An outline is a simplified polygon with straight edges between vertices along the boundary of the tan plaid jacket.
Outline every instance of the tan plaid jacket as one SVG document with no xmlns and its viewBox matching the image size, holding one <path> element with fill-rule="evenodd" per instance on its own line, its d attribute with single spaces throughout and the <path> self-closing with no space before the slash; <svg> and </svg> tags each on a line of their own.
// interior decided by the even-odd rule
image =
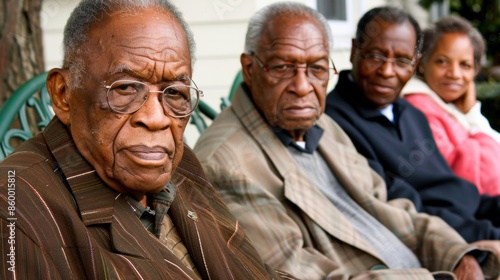
<svg viewBox="0 0 500 280">
<path fill-rule="evenodd" d="M 311 182 L 308 177 L 315 175 L 303 173 L 288 151 L 274 134 L 241 87 L 235 94 L 231 107 L 223 111 L 199 139 L 194 150 L 201 162 L 209 179 L 237 219 L 265 261 L 270 265 L 304 279 L 346 279 L 350 277 L 362 279 L 433 279 L 431 272 L 451 271 L 464 254 L 473 249 L 451 228 L 439 218 L 416 213 L 412 204 L 405 199 L 386 203 L 386 187 L 383 181 L 369 166 L 365 158 L 358 154 L 346 134 L 327 116 L 323 115 L 317 123 L 325 131 L 320 141 L 319 150 L 341 183 L 356 202 L 387 227 L 415 253 L 425 269 L 391 270 L 374 270 L 387 267 L 371 246 L 356 233 L 350 223 L 336 207 Z M 492 256 L 483 270 L 488 275 L 496 274 L 495 260 Z"/>
</svg>

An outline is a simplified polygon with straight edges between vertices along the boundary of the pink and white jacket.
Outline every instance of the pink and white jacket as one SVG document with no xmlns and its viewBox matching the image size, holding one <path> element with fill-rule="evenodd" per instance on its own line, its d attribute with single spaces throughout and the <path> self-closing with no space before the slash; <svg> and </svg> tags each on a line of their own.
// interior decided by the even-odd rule
<svg viewBox="0 0 500 280">
<path fill-rule="evenodd" d="M 500 195 L 500 134 L 492 129 L 488 121 L 481 113 L 481 104 L 479 100 L 467 114 L 463 114 L 452 104 L 447 104 L 424 82 L 416 78 L 412 78 L 403 89 L 401 95 L 413 105 L 422 111 L 427 117 L 437 145 L 446 160 L 457 175 L 475 184 L 481 194 Z"/>
</svg>

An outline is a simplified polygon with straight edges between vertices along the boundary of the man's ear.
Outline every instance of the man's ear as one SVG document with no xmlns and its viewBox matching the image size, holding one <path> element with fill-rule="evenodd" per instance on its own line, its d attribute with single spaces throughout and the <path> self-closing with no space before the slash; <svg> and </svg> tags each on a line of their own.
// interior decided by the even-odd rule
<svg viewBox="0 0 500 280">
<path fill-rule="evenodd" d="M 357 50 L 357 39 L 355 38 L 353 38 L 351 42 L 351 45 L 350 60 L 351 63 L 354 63 L 355 54 Z"/>
<path fill-rule="evenodd" d="M 242 69 L 243 79 L 247 86 L 251 89 L 252 79 L 252 65 L 253 61 L 251 55 L 246 53 L 242 53 L 240 57 L 240 61 Z"/>
<path fill-rule="evenodd" d="M 70 126 L 70 106 L 69 102 L 70 96 L 69 78 L 69 74 L 68 70 L 59 68 L 55 68 L 50 70 L 46 81 L 47 89 L 52 101 L 52 106 L 55 113 L 59 120 L 65 124 L 66 126 Z"/>
<path fill-rule="evenodd" d="M 424 67 L 422 63 L 421 62 L 422 58 L 422 54 L 419 53 L 416 58 L 415 61 L 415 66 L 416 64 L 415 70 L 416 72 L 423 73 L 423 69 Z"/>
</svg>

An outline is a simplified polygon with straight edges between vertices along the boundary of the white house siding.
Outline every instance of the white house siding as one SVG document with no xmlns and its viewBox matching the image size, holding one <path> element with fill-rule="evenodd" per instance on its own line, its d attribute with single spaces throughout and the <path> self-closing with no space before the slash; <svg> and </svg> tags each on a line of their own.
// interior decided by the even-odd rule
<svg viewBox="0 0 500 280">
<path fill-rule="evenodd" d="M 219 112 L 220 97 L 227 96 L 233 79 L 239 68 L 239 57 L 244 47 L 244 39 L 248 20 L 254 12 L 264 6 L 277 1 L 269 0 L 173 0 L 183 13 L 193 32 L 197 47 L 196 55 L 197 59 L 192 78 L 205 93 L 203 100 Z M 42 10 L 42 22 L 45 63 L 47 70 L 61 65 L 62 57 L 62 40 L 63 28 L 70 13 L 79 1 L 75 0 L 44 0 Z M 417 0 L 348 0 L 348 23 L 332 23 L 332 31 L 334 39 L 334 51 L 332 56 L 338 69 L 349 69 L 350 40 L 354 34 L 355 26 L 360 16 L 370 8 L 389 3 L 403 6 L 404 8 L 417 7 L 411 10 L 418 11 Z M 189 126 L 186 131 L 186 137 L 189 145 L 193 145 L 199 136 L 194 126 Z M 316 0 L 295 0 L 309 5 L 316 8 Z M 419 19 L 425 24 L 425 13 L 420 10 Z M 336 83 L 336 77 L 330 81 L 329 89 Z"/>
</svg>

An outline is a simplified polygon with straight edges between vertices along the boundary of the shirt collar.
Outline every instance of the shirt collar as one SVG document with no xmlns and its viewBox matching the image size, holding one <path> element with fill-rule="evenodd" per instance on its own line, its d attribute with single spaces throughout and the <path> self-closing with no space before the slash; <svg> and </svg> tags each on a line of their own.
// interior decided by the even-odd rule
<svg viewBox="0 0 500 280">
<path fill-rule="evenodd" d="M 312 154 L 316 150 L 319 145 L 319 142 L 323 134 L 324 130 L 320 127 L 318 125 L 314 125 L 305 132 L 304 138 L 305 144 L 305 148 L 303 148 L 295 142 L 291 136 L 284 129 L 275 127 L 271 128 L 280 141 L 286 146 L 290 146 L 295 148 L 300 151 L 305 153 Z"/>
<path fill-rule="evenodd" d="M 379 110 L 381 114 L 385 116 L 389 121 L 394 122 L 394 117 L 393 106 L 394 108 L 393 104 L 389 104 L 384 108 Z"/>
<path fill-rule="evenodd" d="M 137 217 L 144 223 L 150 220 L 145 216 L 150 216 L 154 217 L 154 225 L 151 229 L 153 234 L 159 236 L 163 219 L 167 213 L 175 197 L 177 191 L 176 186 L 169 182 L 165 187 L 165 188 L 158 193 L 150 194 L 148 196 L 148 205 L 152 205 L 152 207 L 145 207 L 140 203 L 132 196 L 126 196 L 127 201 L 132 207 Z M 146 228 L 150 228 L 149 227 L 145 224 Z"/>
</svg>

